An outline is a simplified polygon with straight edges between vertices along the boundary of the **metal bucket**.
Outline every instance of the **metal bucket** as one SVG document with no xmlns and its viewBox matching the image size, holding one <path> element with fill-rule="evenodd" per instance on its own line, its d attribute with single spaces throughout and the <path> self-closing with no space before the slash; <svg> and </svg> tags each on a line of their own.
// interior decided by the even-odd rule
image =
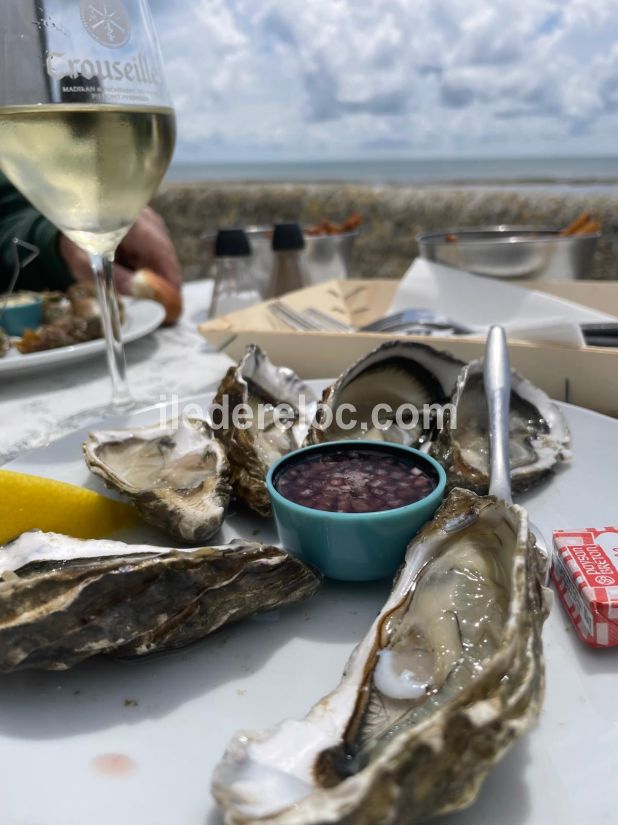
<svg viewBox="0 0 618 825">
<path fill-rule="evenodd" d="M 590 270 L 600 233 L 577 236 L 561 236 L 559 228 L 500 225 L 465 229 L 454 228 L 420 235 L 416 238 L 422 258 L 485 276 L 513 279 L 574 280 L 585 279 Z"/>
</svg>

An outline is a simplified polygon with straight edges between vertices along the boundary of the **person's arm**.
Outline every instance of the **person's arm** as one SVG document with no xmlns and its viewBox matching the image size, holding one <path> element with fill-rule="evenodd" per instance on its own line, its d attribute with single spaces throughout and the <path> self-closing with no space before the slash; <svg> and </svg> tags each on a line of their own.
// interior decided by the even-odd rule
<svg viewBox="0 0 618 825">
<path fill-rule="evenodd" d="M 15 289 L 38 290 L 65 290 L 74 283 L 74 279 L 59 250 L 59 231 L 35 209 L 29 203 L 8 181 L 0 172 L 0 294 L 9 288 L 14 269 L 14 250 L 13 237 L 34 245 L 40 250 L 40 255 L 21 272 Z"/>
</svg>

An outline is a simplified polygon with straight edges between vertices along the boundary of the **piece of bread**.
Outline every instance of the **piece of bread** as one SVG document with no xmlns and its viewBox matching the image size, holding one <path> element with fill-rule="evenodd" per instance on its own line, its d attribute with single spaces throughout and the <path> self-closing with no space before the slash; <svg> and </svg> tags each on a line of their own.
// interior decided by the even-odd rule
<svg viewBox="0 0 618 825">
<path fill-rule="evenodd" d="M 150 269 L 141 269 L 134 274 L 131 283 L 131 293 L 133 297 L 155 300 L 165 308 L 166 314 L 164 325 L 169 326 L 175 324 L 182 313 L 183 307 L 181 294 L 173 285 Z"/>
</svg>

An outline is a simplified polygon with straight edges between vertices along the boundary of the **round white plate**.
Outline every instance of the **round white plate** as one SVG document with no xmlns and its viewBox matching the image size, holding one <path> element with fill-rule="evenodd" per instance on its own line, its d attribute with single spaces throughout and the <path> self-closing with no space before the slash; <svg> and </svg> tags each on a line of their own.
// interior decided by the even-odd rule
<svg viewBox="0 0 618 825">
<path fill-rule="evenodd" d="M 0 375 L 18 375 L 43 369 L 60 364 L 68 364 L 106 352 L 104 338 L 91 341 L 41 352 L 23 355 L 12 348 L 5 357 L 0 359 Z M 122 329 L 123 341 L 128 344 L 151 333 L 159 327 L 165 318 L 165 310 L 159 303 L 150 300 L 122 297 L 125 308 L 125 322 Z"/>
<path fill-rule="evenodd" d="M 328 582 L 317 596 L 304 604 L 225 628 L 192 648 L 131 663 L 95 659 L 65 673 L 24 672 L 0 677 L 0 822 L 4 825 L 204 825 L 214 825 L 221 820 L 209 794 L 210 773 L 236 729 L 265 729 L 285 717 L 303 717 L 312 704 L 336 685 L 353 646 L 362 638 L 386 597 L 389 584 L 345 584 Z M 440 821 L 452 825 L 582 825 L 616 821 L 615 787 L 618 746 L 618 705 L 615 701 L 618 649 L 594 652 L 577 639 L 566 615 L 557 601 L 544 631 L 548 692 L 540 725 L 516 745 L 489 776 L 474 807 Z M 615 481 L 618 462 L 618 421 L 562 404 L 572 430 L 575 459 L 550 482 L 525 499 L 532 518 L 550 540 L 552 529 L 617 524 Z M 81 460 L 82 431 L 14 460 L 10 468 L 103 490 L 99 480 L 90 475 Z M 239 534 L 269 542 L 275 538 L 270 521 L 232 516 L 222 529 L 222 542 Z M 134 772 L 116 777 L 98 771 L 93 760 L 104 754 L 120 754 L 133 760 Z M 166 412 L 153 408 L 103 425 L 150 424 Z M 207 408 L 212 395 L 190 400 Z"/>
</svg>

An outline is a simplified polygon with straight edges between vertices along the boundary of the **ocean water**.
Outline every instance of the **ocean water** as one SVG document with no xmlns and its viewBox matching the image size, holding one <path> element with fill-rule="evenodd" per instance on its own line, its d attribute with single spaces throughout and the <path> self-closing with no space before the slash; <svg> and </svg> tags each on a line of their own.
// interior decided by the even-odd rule
<svg viewBox="0 0 618 825">
<path fill-rule="evenodd" d="M 502 187 L 577 190 L 601 194 L 618 194 L 618 156 L 612 157 L 449 159 L 405 160 L 367 160 L 237 163 L 205 163 L 195 164 L 173 163 L 166 179 L 177 182 L 226 181 L 249 182 L 350 182 L 376 185 L 383 184 L 430 186 Z"/>
</svg>

